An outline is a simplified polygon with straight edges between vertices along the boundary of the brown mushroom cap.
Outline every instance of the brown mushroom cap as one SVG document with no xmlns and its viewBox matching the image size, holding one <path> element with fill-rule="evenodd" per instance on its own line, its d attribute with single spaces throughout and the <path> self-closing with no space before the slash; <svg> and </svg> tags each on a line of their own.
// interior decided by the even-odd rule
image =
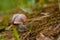
<svg viewBox="0 0 60 40">
<path fill-rule="evenodd" d="M 27 17 L 23 14 L 14 14 L 12 18 L 12 22 L 15 24 L 21 24 L 25 22 L 26 22 Z"/>
</svg>

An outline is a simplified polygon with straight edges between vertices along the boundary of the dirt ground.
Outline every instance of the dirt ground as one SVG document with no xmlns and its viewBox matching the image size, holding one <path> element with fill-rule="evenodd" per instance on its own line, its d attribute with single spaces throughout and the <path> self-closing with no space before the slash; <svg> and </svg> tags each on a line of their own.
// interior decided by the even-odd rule
<svg viewBox="0 0 60 40">
<path fill-rule="evenodd" d="M 17 30 L 19 34 L 20 38 L 20 40 L 60 40 L 60 13 L 57 2 L 55 5 L 55 3 L 53 4 L 49 5 L 46 7 L 42 8 L 36 9 L 38 8 L 31 10 L 34 12 L 32 13 L 34 14 L 30 15 L 26 13 L 22 12 L 25 14 L 26 14 L 26 15 L 28 18 L 27 22 L 23 24 L 26 25 L 28 29 L 27 31 L 23 32 L 22 33 Z M 4 30 L 6 31 L 2 31 L 0 35 L 2 34 L 3 36 L 1 40 L 15 40 L 13 35 L 12 30 L 6 30 L 8 31 Z M 32 31 L 30 33 L 29 29 L 29 26 L 32 25 Z M 40 12 L 37 12 L 39 14 L 36 14 L 36 11 L 38 10 Z M 16 9 L 14 12 L 11 13 L 17 12 L 16 11 Z M 20 11 L 17 11 L 18 12 L 20 13 Z M 32 24 L 32 22 L 33 22 L 33 23 Z M 29 25 L 27 25 L 27 24 L 28 24 Z"/>
</svg>

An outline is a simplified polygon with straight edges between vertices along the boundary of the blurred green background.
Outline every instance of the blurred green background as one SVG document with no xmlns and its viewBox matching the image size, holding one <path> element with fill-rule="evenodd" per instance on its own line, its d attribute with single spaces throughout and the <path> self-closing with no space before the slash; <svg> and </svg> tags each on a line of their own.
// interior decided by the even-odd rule
<svg viewBox="0 0 60 40">
<path fill-rule="evenodd" d="M 31 9 L 29 8 L 33 8 L 37 7 L 37 5 L 40 7 L 42 5 L 49 3 L 50 1 L 55 2 L 59 1 L 57 0 L 0 0 L 0 14 L 4 12 L 8 12 L 13 8 L 17 8 L 18 7 L 24 11 L 29 12 L 31 12 Z"/>
</svg>

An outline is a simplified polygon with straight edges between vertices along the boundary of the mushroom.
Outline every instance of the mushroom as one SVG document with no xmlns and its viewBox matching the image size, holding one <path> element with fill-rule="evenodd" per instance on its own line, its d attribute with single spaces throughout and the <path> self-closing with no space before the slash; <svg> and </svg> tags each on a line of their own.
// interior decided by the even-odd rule
<svg viewBox="0 0 60 40">
<path fill-rule="evenodd" d="M 12 23 L 15 24 L 24 24 L 22 23 L 26 22 L 27 17 L 23 14 L 14 14 L 12 18 Z"/>
<path fill-rule="evenodd" d="M 18 26 L 18 30 L 21 32 L 22 32 L 27 28 L 25 27 L 27 26 L 23 25 L 24 21 L 25 23 L 27 18 L 26 15 L 22 14 L 14 14 L 11 21 L 12 23 Z"/>
</svg>

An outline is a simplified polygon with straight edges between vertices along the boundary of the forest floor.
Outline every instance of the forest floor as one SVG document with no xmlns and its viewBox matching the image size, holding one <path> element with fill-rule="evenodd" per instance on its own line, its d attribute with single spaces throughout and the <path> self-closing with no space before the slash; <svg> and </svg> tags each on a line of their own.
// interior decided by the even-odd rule
<svg viewBox="0 0 60 40">
<path fill-rule="evenodd" d="M 27 17 L 28 17 L 28 19 L 26 23 L 24 23 L 24 25 L 27 25 L 28 31 L 23 32 L 22 33 L 18 31 L 19 34 L 20 35 L 20 40 L 60 40 L 60 11 L 59 11 L 58 4 L 50 4 L 50 5 L 48 5 L 47 7 L 44 7 L 44 8 L 39 8 L 39 9 L 36 8 L 36 9 L 33 9 L 33 14 L 32 15 L 29 15 L 30 14 L 24 13 L 23 11 L 22 13 L 26 14 Z M 0 37 L 0 38 L 2 38 L 1 40 L 15 40 L 11 28 L 10 30 L 5 30 L 5 31 L 3 31 L 0 33 L 0 36 L 3 35 L 2 37 Z M 11 13 L 14 13 L 17 12 L 20 13 L 19 9 L 15 10 L 12 12 Z M 29 26 L 31 25 L 32 26 L 32 30 L 29 31 Z M 0 19 L 4 18 L 1 16 Z M 38 10 L 39 12 L 36 11 Z M 28 24 L 28 25 L 27 24 Z"/>
</svg>

